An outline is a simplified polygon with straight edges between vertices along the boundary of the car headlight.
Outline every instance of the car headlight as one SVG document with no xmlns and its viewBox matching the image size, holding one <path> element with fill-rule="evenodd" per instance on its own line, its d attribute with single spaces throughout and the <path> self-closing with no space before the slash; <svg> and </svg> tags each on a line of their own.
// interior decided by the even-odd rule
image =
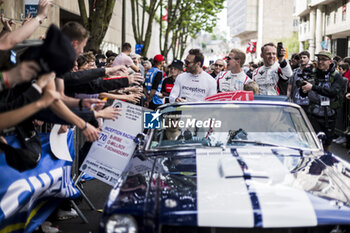
<svg viewBox="0 0 350 233">
<path fill-rule="evenodd" d="M 132 216 L 128 215 L 112 215 L 108 220 L 106 223 L 105 228 L 105 232 L 108 233 L 137 233 L 137 224 L 135 220 Z"/>
</svg>

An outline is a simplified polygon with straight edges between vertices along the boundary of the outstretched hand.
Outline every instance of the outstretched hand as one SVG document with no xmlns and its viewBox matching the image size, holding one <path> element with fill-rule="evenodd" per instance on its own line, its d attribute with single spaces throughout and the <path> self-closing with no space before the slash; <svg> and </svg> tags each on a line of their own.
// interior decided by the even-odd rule
<svg viewBox="0 0 350 233">
<path fill-rule="evenodd" d="M 95 113 L 95 117 L 97 118 L 110 119 L 114 121 L 114 120 L 119 118 L 117 117 L 122 115 L 121 114 L 120 111 L 123 109 L 119 108 L 115 108 L 112 106 L 110 106 L 106 108 Z"/>
<path fill-rule="evenodd" d="M 135 84 L 140 85 L 142 84 L 144 80 L 141 75 L 140 73 L 134 73 L 130 75 L 128 75 L 129 86 L 130 85 Z"/>
<path fill-rule="evenodd" d="M 52 0 L 40 0 L 38 4 L 38 8 L 37 15 L 43 19 L 47 18 L 49 6 L 52 4 Z"/>
<path fill-rule="evenodd" d="M 6 20 L 4 14 L 1 14 L 1 22 L 3 25 L 3 30 L 7 31 L 8 32 L 12 32 L 12 25 L 15 25 L 15 23 L 12 19 L 10 20 Z"/>
<path fill-rule="evenodd" d="M 99 110 L 103 108 L 106 102 L 107 101 L 99 100 L 101 99 L 91 98 L 85 98 L 87 99 L 83 99 L 82 105 L 85 107 L 86 107 L 93 110 Z"/>
</svg>

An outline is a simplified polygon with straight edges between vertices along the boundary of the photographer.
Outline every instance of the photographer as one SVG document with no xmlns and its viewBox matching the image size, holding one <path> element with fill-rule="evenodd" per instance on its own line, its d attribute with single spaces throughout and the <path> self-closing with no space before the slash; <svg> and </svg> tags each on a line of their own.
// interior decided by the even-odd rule
<svg viewBox="0 0 350 233">
<path fill-rule="evenodd" d="M 292 101 L 293 102 L 301 106 L 304 110 L 306 113 L 309 104 L 309 100 L 307 95 L 305 96 L 300 95 L 300 89 L 302 85 L 306 84 L 305 80 L 306 81 L 307 81 L 311 80 L 311 76 L 313 67 L 310 63 L 309 65 L 310 59 L 310 53 L 307 51 L 302 51 L 299 55 L 299 64 L 300 64 L 299 68 L 298 68 L 294 70 L 294 74 L 290 79 L 288 86 L 287 96 L 289 96 Z"/>
<path fill-rule="evenodd" d="M 330 52 L 326 51 L 322 51 L 317 55 L 317 68 L 312 73 L 313 84 L 311 81 L 305 81 L 301 88 L 302 93 L 307 94 L 310 102 L 308 112 L 309 119 L 314 128 L 317 133 L 321 131 L 325 133 L 327 137 L 324 143 L 324 149 L 328 151 L 334 135 L 335 126 L 337 110 L 339 107 L 340 97 L 339 93 L 341 93 L 343 83 L 343 79 L 339 72 L 335 68 L 335 66 L 332 62 L 332 56 Z"/>
</svg>

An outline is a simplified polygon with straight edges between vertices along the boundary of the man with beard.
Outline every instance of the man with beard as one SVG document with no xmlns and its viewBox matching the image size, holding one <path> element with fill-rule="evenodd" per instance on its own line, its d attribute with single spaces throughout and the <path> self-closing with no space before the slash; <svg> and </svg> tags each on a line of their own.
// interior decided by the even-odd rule
<svg viewBox="0 0 350 233">
<path fill-rule="evenodd" d="M 190 102 L 203 101 L 207 97 L 217 93 L 216 87 L 217 89 L 216 81 L 207 73 L 202 69 L 204 60 L 204 57 L 202 53 L 199 49 L 191 49 L 185 60 L 186 72 L 178 76 L 176 80 L 173 88 L 170 94 L 169 99 L 170 103 L 177 102 L 183 102 L 187 101 Z"/>
</svg>

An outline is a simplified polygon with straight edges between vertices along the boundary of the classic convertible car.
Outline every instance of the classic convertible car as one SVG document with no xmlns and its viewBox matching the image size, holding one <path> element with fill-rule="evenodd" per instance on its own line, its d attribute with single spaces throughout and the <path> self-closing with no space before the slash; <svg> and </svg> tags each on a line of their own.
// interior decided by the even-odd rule
<svg viewBox="0 0 350 233">
<path fill-rule="evenodd" d="M 152 118 L 154 128 L 146 136 L 144 145 L 139 147 L 129 165 L 112 190 L 106 203 L 100 223 L 101 232 L 113 233 L 156 232 L 164 233 L 203 232 L 323 232 L 333 233 L 349 232 L 350 216 L 350 165 L 338 157 L 323 151 L 322 145 L 301 108 L 295 104 L 284 102 L 251 101 L 249 102 L 215 102 L 175 104 L 164 105 Z"/>
</svg>

